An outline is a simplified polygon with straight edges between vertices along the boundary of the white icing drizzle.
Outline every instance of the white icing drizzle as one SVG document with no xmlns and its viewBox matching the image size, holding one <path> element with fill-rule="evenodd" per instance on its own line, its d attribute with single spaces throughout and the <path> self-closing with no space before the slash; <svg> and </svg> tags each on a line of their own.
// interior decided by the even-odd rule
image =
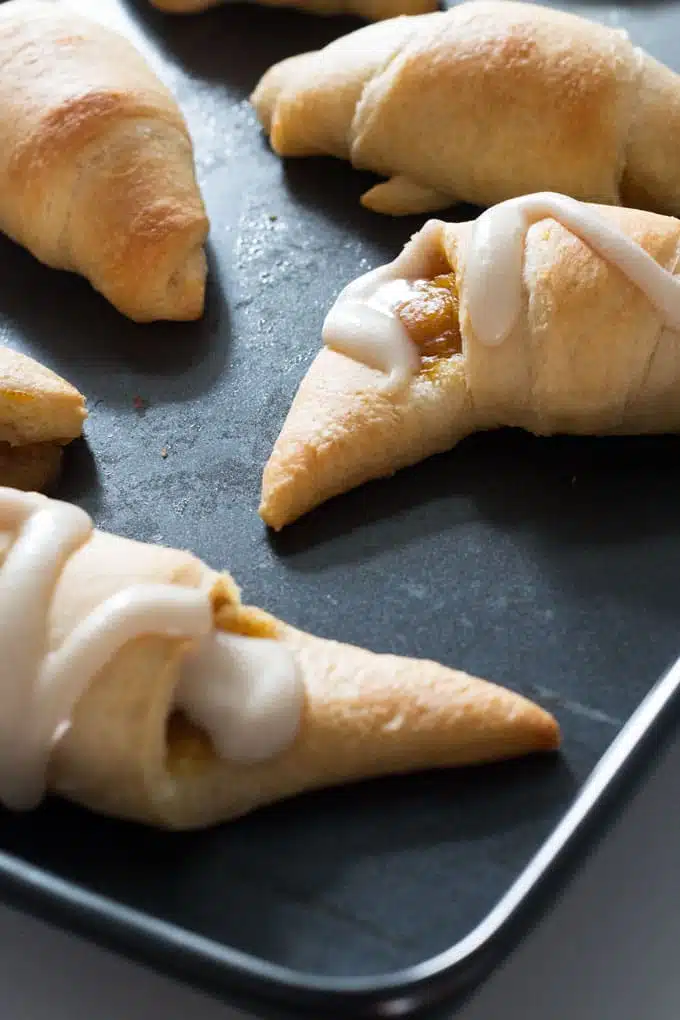
<svg viewBox="0 0 680 1020">
<path fill-rule="evenodd" d="M 550 193 L 539 193 L 510 200 L 488 209 L 476 221 L 467 255 L 464 281 L 466 301 L 473 329 L 483 343 L 492 346 L 502 343 L 511 331 L 521 312 L 523 300 L 523 265 L 526 236 L 532 224 L 545 218 L 552 218 L 592 248 L 597 254 L 616 267 L 643 292 L 662 318 L 665 326 L 673 331 L 680 330 L 680 282 L 629 237 L 608 223 L 592 208 L 566 196 Z"/>
<path fill-rule="evenodd" d="M 33 494 L 0 487 L 0 531 L 12 536 L 0 573 L 0 655 L 2 659 L 0 718 L 0 801 L 16 810 L 33 808 L 44 796 L 47 764 L 54 743 L 67 731 L 74 706 L 100 670 L 130 641 L 149 633 L 195 641 L 182 661 L 175 705 L 209 733 L 217 752 L 243 762 L 262 760 L 282 750 L 295 737 L 301 713 L 303 689 L 292 653 L 278 642 L 215 632 L 209 591 L 166 584 L 138 584 L 126 588 L 94 608 L 86 618 L 80 621 L 57 650 L 49 651 L 50 606 L 59 577 L 69 557 L 89 539 L 94 528 L 88 515 L 78 507 Z"/>
<path fill-rule="evenodd" d="M 523 301 L 523 266 L 526 237 L 531 225 L 545 218 L 554 219 L 618 269 L 643 292 L 658 313 L 667 329 L 680 332 L 680 281 L 623 232 L 606 222 L 592 207 L 562 195 L 547 192 L 523 196 L 499 204 L 485 211 L 475 222 L 466 251 L 463 286 L 470 322 L 478 340 L 488 346 L 497 346 L 510 334 L 521 313 Z M 324 342 L 342 353 L 388 374 L 390 386 L 407 383 L 420 369 L 420 354 L 395 312 L 397 306 L 407 298 L 413 281 L 421 277 L 431 251 L 433 233 L 441 229 L 440 221 L 429 221 L 395 261 L 359 278 L 343 290 L 328 315 L 323 332 Z"/>
<path fill-rule="evenodd" d="M 298 730 L 301 710 L 301 686 L 298 681 L 295 660 L 291 654 L 281 654 L 281 644 L 275 641 L 222 633 L 212 634 L 185 657 L 177 693 L 177 703 L 192 722 L 210 732 L 216 752 L 224 758 L 244 764 L 263 760 L 292 742 Z M 289 692 L 289 697 L 281 698 L 281 691 Z"/>
<path fill-rule="evenodd" d="M 433 235 L 442 229 L 439 221 L 431 220 L 412 239 L 393 262 L 373 270 L 353 281 L 343 289 L 328 313 L 322 331 L 322 340 L 325 345 L 351 358 L 387 374 L 387 388 L 396 388 L 403 385 L 420 370 L 420 352 L 396 313 L 397 306 L 409 298 L 413 292 L 412 283 L 425 276 L 431 259 Z"/>
<path fill-rule="evenodd" d="M 322 338 L 326 346 L 389 375 L 388 386 L 399 386 L 416 374 L 420 365 L 419 352 L 396 313 L 396 306 L 410 296 L 410 282 L 404 279 L 394 279 L 389 266 L 380 268 L 353 282 L 362 286 L 349 285 L 328 313 L 323 327 Z"/>
</svg>

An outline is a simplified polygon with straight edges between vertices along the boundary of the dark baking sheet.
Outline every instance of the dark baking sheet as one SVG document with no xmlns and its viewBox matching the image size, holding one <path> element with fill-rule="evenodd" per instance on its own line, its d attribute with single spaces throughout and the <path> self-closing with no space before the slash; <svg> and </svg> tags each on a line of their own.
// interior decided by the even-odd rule
<svg viewBox="0 0 680 1020">
<path fill-rule="evenodd" d="M 303 985 L 311 973 L 331 987 L 413 968 L 455 944 L 485 918 L 554 828 L 613 739 L 678 650 L 677 607 L 680 601 L 679 439 L 540 440 L 509 432 L 474 437 L 451 453 L 333 501 L 274 539 L 256 517 L 261 471 L 296 388 L 319 344 L 322 317 L 342 283 L 393 256 L 422 219 L 389 221 L 362 210 L 357 201 L 369 178 L 329 159 L 281 163 L 269 150 L 245 99 L 265 68 L 285 55 L 320 45 L 358 24 L 236 5 L 190 19 L 166 19 L 139 5 L 100 0 L 101 9 L 133 30 L 179 98 L 194 133 L 200 176 L 213 224 L 206 315 L 199 324 L 134 326 L 119 316 L 80 279 L 49 271 L 6 240 L 0 239 L 2 341 L 41 359 L 78 385 L 90 398 L 86 441 L 70 448 L 59 495 L 82 504 L 102 527 L 136 538 L 181 546 L 234 573 L 248 598 L 307 630 L 382 650 L 434 658 L 517 689 L 556 711 L 564 730 L 563 754 L 489 768 L 389 779 L 300 798 L 207 833 L 168 836 L 96 817 L 56 800 L 26 818 L 0 813 L 0 887 L 5 896 L 227 997 L 263 992 L 274 971 Z M 631 30 L 635 41 L 680 70 L 679 3 L 563 4 Z M 302 1007 L 303 1000 L 269 987 L 274 999 Z"/>
</svg>

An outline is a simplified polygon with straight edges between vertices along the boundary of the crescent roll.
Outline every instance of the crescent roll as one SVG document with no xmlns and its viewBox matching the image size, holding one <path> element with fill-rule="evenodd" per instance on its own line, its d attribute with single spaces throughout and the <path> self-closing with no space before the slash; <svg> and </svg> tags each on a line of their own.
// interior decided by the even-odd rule
<svg viewBox="0 0 680 1020">
<path fill-rule="evenodd" d="M 680 77 L 632 44 L 625 33 L 555 9 L 505 0 L 470 0 L 449 10 L 367 26 L 331 43 L 322 50 L 295 56 L 275 65 L 263 77 L 250 98 L 275 151 L 284 157 L 330 154 L 387 179 L 363 194 L 362 203 L 376 212 L 398 215 L 435 211 L 459 200 L 485 206 L 519 195 L 548 189 L 597 203 L 630 205 L 670 214 L 680 213 L 676 166 L 680 157 Z"/>
<path fill-rule="evenodd" d="M 517 694 L 435 663 L 378 654 L 308 635 L 242 602 L 230 574 L 216 572 L 186 552 L 134 542 L 93 529 L 89 516 L 75 506 L 7 488 L 0 490 L 0 643 L 3 655 L 3 710 L 0 714 L 0 801 L 15 810 L 30 809 L 49 789 L 101 812 L 162 827 L 185 829 L 217 823 L 306 790 L 389 773 L 485 762 L 558 747 L 559 726 L 549 714 Z"/>
<path fill-rule="evenodd" d="M 351 14 L 374 21 L 395 17 L 401 15 L 415 15 L 435 10 L 437 6 L 437 0 L 257 0 L 257 2 L 270 6 L 281 7 L 296 7 L 320 15 Z M 152 5 L 162 11 L 169 13 L 195 13 L 221 4 L 224 0 L 151 0 Z"/>
<path fill-rule="evenodd" d="M 5 347 L 0 347 L 0 485 L 24 489 L 45 489 L 56 479 L 61 463 L 63 446 L 81 435 L 86 414 L 84 397 L 78 390 L 59 376 L 34 360 Z"/>
<path fill-rule="evenodd" d="M 192 144 L 184 119 L 172 96 L 134 47 L 124 37 L 57 4 L 38 0 L 11 0 L 0 5 L 0 229 L 51 267 L 80 273 L 122 313 L 139 322 L 157 319 L 196 319 L 203 311 L 207 259 L 203 249 L 209 226 L 195 175 Z"/>
<path fill-rule="evenodd" d="M 430 220 L 395 261 L 365 275 L 344 288 L 324 324 L 324 344 L 302 382 L 264 471 L 260 514 L 277 530 L 331 497 L 450 448 L 472 432 L 506 426 L 522 428 L 536 434 L 642 434 L 680 431 L 680 282 L 677 277 L 680 221 L 649 212 L 580 203 L 564 196 L 543 193 L 506 201 L 466 224 Z"/>
</svg>

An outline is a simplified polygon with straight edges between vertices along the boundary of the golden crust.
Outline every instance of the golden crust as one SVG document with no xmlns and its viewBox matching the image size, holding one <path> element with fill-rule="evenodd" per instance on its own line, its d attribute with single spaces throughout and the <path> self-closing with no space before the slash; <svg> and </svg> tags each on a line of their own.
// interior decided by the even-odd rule
<svg viewBox="0 0 680 1020">
<path fill-rule="evenodd" d="M 395 215 L 436 210 L 460 200 L 487 206 L 520 194 L 549 189 L 594 202 L 617 204 L 623 191 L 646 206 L 666 212 L 680 212 L 675 169 L 680 148 L 680 78 L 644 54 L 616 30 L 558 10 L 510 0 L 470 0 L 452 9 L 384 25 L 384 38 L 363 28 L 316 52 L 300 55 L 294 64 L 278 65 L 265 74 L 251 98 L 276 151 L 284 156 L 324 152 L 350 159 L 354 165 L 389 178 L 365 194 L 363 202 L 375 211 Z M 356 100 L 352 105 L 335 101 L 338 79 L 348 96 L 356 85 Z M 381 54 L 366 74 L 374 49 Z M 344 152 L 334 143 L 337 138 L 344 138 Z"/>
<path fill-rule="evenodd" d="M 347 491 L 371 479 L 387 476 L 428 456 L 446 451 L 475 428 L 462 362 L 457 359 L 445 360 L 436 374 L 419 375 L 407 389 L 385 393 L 383 374 L 325 347 L 316 356 L 295 397 L 263 475 L 260 515 L 267 524 L 277 530 L 334 496 Z"/>
<path fill-rule="evenodd" d="M 236 817 L 260 806 L 309 789 L 391 772 L 479 763 L 558 747 L 559 727 L 548 713 L 516 694 L 434 663 L 381 655 L 307 635 L 255 608 L 241 605 L 237 587 L 229 575 L 215 573 L 188 553 L 133 542 L 97 531 L 68 562 L 56 590 L 51 613 L 51 648 L 58 647 L 73 627 L 99 602 L 132 583 L 155 582 L 211 587 L 216 625 L 224 630 L 282 641 L 292 649 L 302 676 L 306 697 L 300 729 L 294 743 L 283 753 L 257 765 L 238 765 L 217 758 L 207 738 L 173 710 L 173 694 L 184 644 L 178 640 L 148 636 L 128 643 L 98 676 L 77 704 L 69 730 L 53 751 L 49 777 L 51 788 L 96 810 L 165 827 L 192 828 Z"/>
<path fill-rule="evenodd" d="M 81 435 L 83 423 L 86 417 L 85 400 L 82 394 L 68 382 L 38 362 L 6 347 L 0 347 L 0 441 L 15 445 L 55 442 L 65 443 Z"/>
<path fill-rule="evenodd" d="M 520 427 L 537 434 L 628 434 L 680 432 L 680 344 L 678 334 L 664 329 L 658 315 L 642 292 L 619 271 L 553 219 L 544 219 L 529 228 L 524 261 L 525 303 L 512 334 L 497 348 L 482 344 L 474 334 L 467 309 L 465 249 L 472 223 L 446 224 L 430 234 L 433 244 L 443 244 L 458 284 L 462 354 L 439 360 L 432 371 L 427 366 L 403 389 L 385 392 L 385 375 L 327 348 L 321 348 L 302 382 L 264 470 L 260 514 L 268 525 L 278 530 L 331 497 L 450 448 L 470 432 L 504 426 Z M 631 237 L 665 268 L 677 272 L 680 247 L 680 221 L 657 214 L 607 206 L 595 206 L 597 213 Z"/>
<path fill-rule="evenodd" d="M 465 370 L 478 429 L 504 425 L 521 427 L 539 435 L 677 432 L 680 428 L 680 345 L 677 334 L 664 329 L 657 313 L 646 297 L 627 277 L 554 220 L 547 219 L 533 225 L 526 240 L 524 271 L 526 299 L 522 315 L 512 335 L 494 351 L 474 337 L 467 311 L 464 262 L 459 256 L 456 268 L 461 279 L 461 326 L 466 345 Z M 679 220 L 636 210 L 599 206 L 596 213 L 626 233 L 667 269 L 677 272 L 680 231 Z M 457 237 L 456 252 L 464 252 L 465 246 L 458 243 L 471 226 L 447 226 L 446 238 Z"/>
<path fill-rule="evenodd" d="M 58 476 L 62 460 L 62 446 L 81 435 L 84 421 L 87 415 L 84 397 L 78 390 L 61 377 L 36 361 L 5 347 L 0 347 L 0 485 L 21 489 L 43 491 L 51 486 Z"/>
<path fill-rule="evenodd" d="M 209 224 L 195 178 L 192 146 L 187 127 L 174 99 L 133 46 L 119 34 L 59 6 L 32 0 L 11 0 L 0 7 L 0 108 L 4 109 L 0 131 L 0 176 L 5 202 L 0 202 L 0 228 L 48 265 L 81 273 L 123 313 L 136 320 L 196 318 L 202 313 L 206 268 L 203 247 Z"/>
<path fill-rule="evenodd" d="M 304 716 L 298 737 L 289 749 L 272 760 L 247 768 L 221 763 L 221 780 L 229 774 L 232 797 L 230 816 L 238 816 L 258 806 L 308 790 L 388 774 L 396 774 L 423 769 L 479 764 L 534 752 L 555 750 L 559 745 L 559 730 L 552 716 L 514 693 L 432 662 L 382 655 L 308 635 L 275 620 L 279 638 L 294 651 L 304 678 L 307 696 Z"/>
</svg>

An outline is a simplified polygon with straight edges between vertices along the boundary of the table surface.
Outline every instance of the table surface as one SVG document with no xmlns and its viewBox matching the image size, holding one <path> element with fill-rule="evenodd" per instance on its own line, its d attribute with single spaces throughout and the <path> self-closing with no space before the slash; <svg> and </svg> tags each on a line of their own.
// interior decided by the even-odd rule
<svg viewBox="0 0 680 1020">
<path fill-rule="evenodd" d="M 676 806 L 680 772 L 680 743 L 678 739 L 549 915 L 459 1015 L 456 1020 L 489 1020 L 519 1017 L 526 1020 L 653 1020 L 677 1016 L 680 1010 L 680 968 L 675 964 L 680 937 L 680 822 Z M 22 915 L 0 907 L 0 977 L 3 1020 L 148 1020 L 151 1016 L 169 1020 L 235 1020 L 237 1014 L 214 1001 Z"/>
</svg>

